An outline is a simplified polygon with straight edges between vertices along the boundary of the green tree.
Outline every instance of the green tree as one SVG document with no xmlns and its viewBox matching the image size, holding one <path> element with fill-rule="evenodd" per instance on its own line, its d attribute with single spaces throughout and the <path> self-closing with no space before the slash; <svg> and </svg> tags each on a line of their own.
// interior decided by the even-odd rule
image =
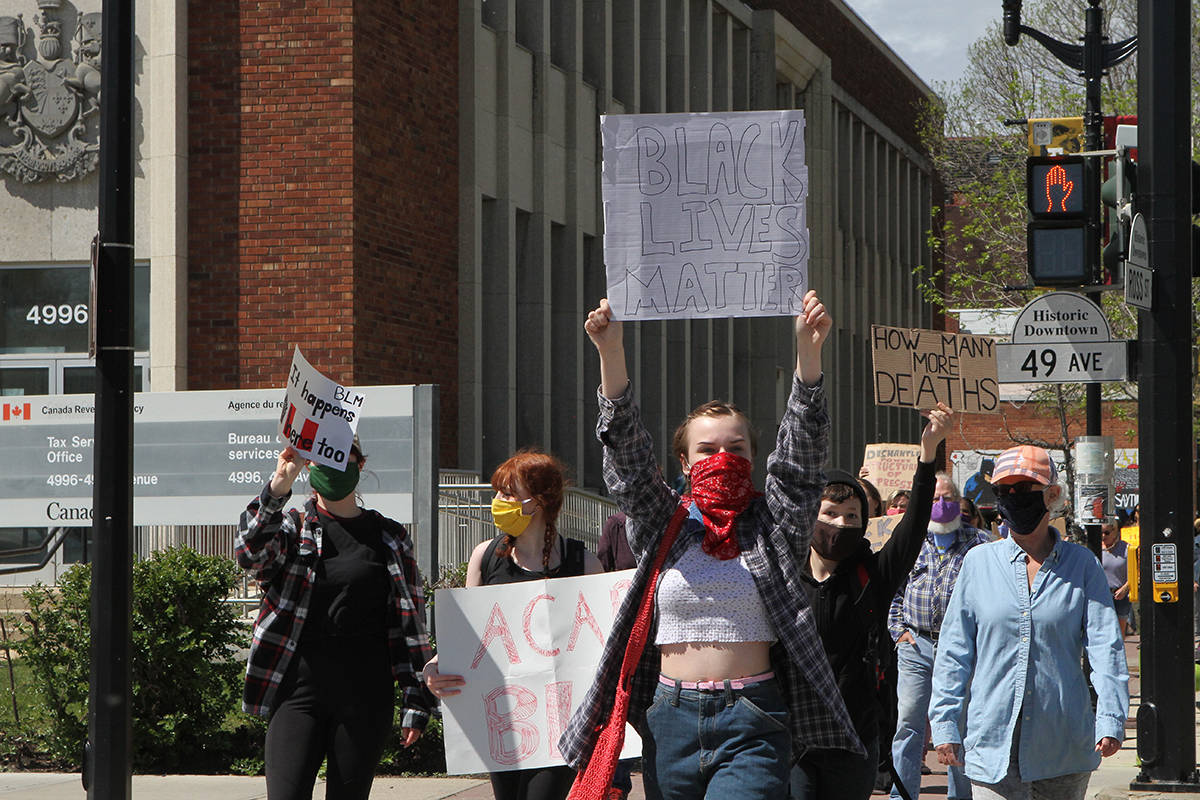
<svg viewBox="0 0 1200 800">
<path fill-rule="evenodd" d="M 937 307 L 987 309 L 1023 306 L 1040 291 L 1021 288 L 1027 284 L 1026 263 L 1025 159 L 1027 154 L 1027 127 L 1006 125 L 1006 120 L 1081 116 L 1085 107 L 1085 80 L 1055 59 L 1045 48 L 1024 34 L 1015 48 L 1004 44 L 998 2 L 996 21 L 968 50 L 968 66 L 960 80 L 936 86 L 939 97 L 922 108 L 921 135 L 947 191 L 943 202 L 935 205 L 929 243 L 942 255 L 942 269 L 924 273 L 925 294 Z M 1084 386 L 1068 384 L 1040 388 L 1030 398 L 1038 412 L 1056 417 L 1060 439 L 1035 442 L 1009 432 L 1011 440 L 1070 450 L 1069 428 L 1083 419 Z M 1087 0 L 1035 0 L 1024 3 L 1023 22 L 1060 40 L 1074 43 L 1082 34 Z M 1102 81 L 1102 108 L 1105 115 L 1137 113 L 1137 55 L 1110 70 Z M 1136 33 L 1137 0 L 1109 0 L 1104 3 L 1104 31 L 1112 42 Z M 1100 299 L 1116 338 L 1137 338 L 1137 318 L 1118 292 L 1104 292 Z M 1193 141 L 1200 141 L 1200 114 L 1200 53 L 1192 52 Z M 1104 384 L 1105 398 L 1130 400 L 1136 395 L 1132 384 Z M 1193 30 L 1197 29 L 1200 8 L 1193 7 Z M 1199 294 L 1193 281 L 1193 306 Z"/>
</svg>

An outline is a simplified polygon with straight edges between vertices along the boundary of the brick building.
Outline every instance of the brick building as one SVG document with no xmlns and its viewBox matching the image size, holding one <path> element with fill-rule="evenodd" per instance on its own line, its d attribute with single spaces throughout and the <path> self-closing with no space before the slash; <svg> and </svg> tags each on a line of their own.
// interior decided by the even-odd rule
<svg viewBox="0 0 1200 800">
<path fill-rule="evenodd" d="M 837 432 L 835 462 L 854 465 L 868 441 L 915 440 L 917 415 L 873 406 L 867 333 L 872 322 L 927 327 L 933 320 L 911 273 L 932 260 L 924 237 L 936 182 L 914 132 L 918 105 L 930 91 L 841 0 L 465 0 L 455 3 L 319 0 L 304 4 L 179 0 L 138 5 L 136 153 L 139 388 L 161 390 L 280 386 L 293 345 L 299 344 L 312 364 L 346 384 L 433 383 L 440 385 L 441 465 L 487 472 L 516 446 L 548 446 L 574 467 L 579 485 L 599 485 L 599 452 L 591 435 L 598 367 L 580 323 L 604 291 L 597 117 L 606 113 L 802 108 L 806 111 L 812 283 L 831 305 L 837 324 L 828 374 Z M 27 183 L 5 174 L 0 192 L 0 279 L 21 289 L 1 297 L 0 390 L 9 393 L 90 392 L 90 366 L 78 338 L 41 341 L 25 318 L 26 306 L 86 305 L 86 265 L 98 184 L 94 172 L 70 180 Z M 664 449 L 676 421 L 697 401 L 726 396 L 746 408 L 762 431 L 774 430 L 791 367 L 790 321 L 783 319 L 645 323 L 629 338 L 630 363 L 647 422 Z M 66 58 L 85 41 L 84 14 L 99 10 L 99 0 L 62 5 Z M 0 0 L 0 15 L 29 21 L 56 0 Z"/>
</svg>

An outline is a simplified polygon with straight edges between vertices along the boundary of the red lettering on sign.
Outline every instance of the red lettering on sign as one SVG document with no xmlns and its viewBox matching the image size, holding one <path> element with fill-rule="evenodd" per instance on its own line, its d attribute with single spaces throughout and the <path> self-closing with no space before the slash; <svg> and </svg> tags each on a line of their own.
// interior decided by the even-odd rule
<svg viewBox="0 0 1200 800">
<path fill-rule="evenodd" d="M 493 607 L 480 642 L 479 647 L 471 664 L 471 669 L 475 669 L 483 658 L 491 642 L 497 638 L 501 639 L 508 659 L 511 664 L 520 664 L 521 660 L 507 622 L 497 602 Z"/>
<path fill-rule="evenodd" d="M 545 600 L 554 601 L 555 597 L 545 594 L 541 594 L 529 601 L 524 611 L 523 620 L 523 630 L 526 641 L 535 652 L 544 657 L 552 657 L 557 656 L 560 652 L 559 648 L 548 650 L 541 647 L 534 641 L 531 629 L 531 620 L 534 609 L 537 603 L 541 600 Z"/>
<path fill-rule="evenodd" d="M 573 684 L 570 680 L 546 684 L 546 704 L 548 743 L 551 758 L 559 758 L 560 754 L 557 744 L 570 718 Z"/>
<path fill-rule="evenodd" d="M 526 688 L 518 686 L 501 686 L 488 693 L 484 699 L 485 711 L 489 734 L 489 750 L 494 761 L 502 765 L 511 766 L 531 757 L 538 750 L 539 738 L 537 725 L 527 720 L 536 712 L 537 704 L 536 696 Z M 513 697 L 513 709 L 508 712 L 500 712 L 498 705 L 499 698 L 506 695 Z M 516 742 L 505 742 L 515 735 Z"/>
<path fill-rule="evenodd" d="M 589 626 L 602 646 L 604 639 L 599 625 L 589 607 L 582 592 L 580 592 L 575 612 L 575 621 L 568 642 L 568 652 L 573 651 L 576 646 L 580 632 L 584 624 Z"/>
</svg>

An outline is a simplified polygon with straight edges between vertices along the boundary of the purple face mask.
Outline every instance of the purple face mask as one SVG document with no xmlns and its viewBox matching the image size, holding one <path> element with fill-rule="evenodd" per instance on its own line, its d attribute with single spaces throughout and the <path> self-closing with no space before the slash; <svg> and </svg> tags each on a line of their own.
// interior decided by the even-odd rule
<svg viewBox="0 0 1200 800">
<path fill-rule="evenodd" d="M 956 531 L 962 524 L 960 503 L 956 500 L 945 498 L 933 500 L 930 518 L 929 530 L 934 533 L 947 534 Z"/>
</svg>

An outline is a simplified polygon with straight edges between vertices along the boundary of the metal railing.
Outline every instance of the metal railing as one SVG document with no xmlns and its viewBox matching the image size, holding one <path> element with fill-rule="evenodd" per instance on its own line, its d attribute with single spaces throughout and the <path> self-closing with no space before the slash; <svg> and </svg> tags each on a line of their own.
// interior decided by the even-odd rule
<svg viewBox="0 0 1200 800">
<path fill-rule="evenodd" d="M 456 566 L 468 560 L 474 547 L 496 535 L 491 513 L 491 500 L 494 493 L 489 483 L 480 483 L 478 474 L 459 471 L 442 471 L 439 476 L 439 534 L 438 563 L 442 569 Z M 563 506 L 558 519 L 559 534 L 581 540 L 595 552 L 605 519 L 617 510 L 616 504 L 582 489 L 568 488 L 565 493 Z"/>
</svg>

